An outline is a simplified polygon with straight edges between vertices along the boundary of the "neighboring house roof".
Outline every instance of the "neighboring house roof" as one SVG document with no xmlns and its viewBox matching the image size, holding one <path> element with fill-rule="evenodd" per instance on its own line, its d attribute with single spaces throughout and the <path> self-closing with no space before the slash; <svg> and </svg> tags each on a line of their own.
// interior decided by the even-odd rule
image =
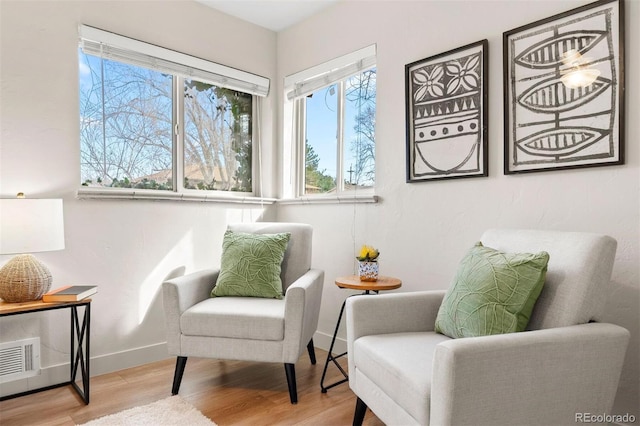
<svg viewBox="0 0 640 426">
<path fill-rule="evenodd" d="M 204 182 L 204 176 L 201 169 L 198 165 L 192 164 L 185 167 L 184 174 L 187 179 L 191 182 Z M 171 178 L 172 169 L 166 169 L 152 174 L 135 179 L 134 182 L 139 182 L 145 179 L 149 180 L 153 180 L 157 182 L 165 182 Z M 227 171 L 217 166 L 214 169 L 214 180 L 217 182 L 223 182 L 223 171 L 225 176 Z"/>
</svg>

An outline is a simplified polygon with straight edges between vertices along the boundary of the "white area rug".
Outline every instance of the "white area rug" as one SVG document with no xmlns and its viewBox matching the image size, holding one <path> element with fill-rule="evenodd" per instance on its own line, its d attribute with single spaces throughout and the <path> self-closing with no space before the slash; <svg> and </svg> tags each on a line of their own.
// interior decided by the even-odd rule
<svg viewBox="0 0 640 426">
<path fill-rule="evenodd" d="M 215 426 L 215 423 L 212 422 L 194 407 L 182 399 L 179 395 L 175 395 L 147 405 L 125 410 L 115 414 L 109 415 L 90 421 L 82 426 L 160 426 Z"/>
</svg>

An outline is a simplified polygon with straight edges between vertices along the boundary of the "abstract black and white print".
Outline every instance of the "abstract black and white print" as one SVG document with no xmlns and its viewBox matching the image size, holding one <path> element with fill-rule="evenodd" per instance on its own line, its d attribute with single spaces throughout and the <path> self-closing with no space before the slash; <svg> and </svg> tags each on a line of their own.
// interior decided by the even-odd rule
<svg viewBox="0 0 640 426">
<path fill-rule="evenodd" d="M 407 141 L 407 182 L 458 177 L 487 176 L 486 155 L 486 104 L 487 100 L 486 83 L 486 52 L 487 40 L 483 41 L 406 65 L 405 70 L 406 85 Z"/>
<path fill-rule="evenodd" d="M 508 32 L 504 34 L 505 88 L 505 173 L 614 164 L 620 164 L 623 160 L 620 127 L 622 122 L 620 109 L 623 84 L 621 68 L 620 17 L 621 10 L 617 1 L 608 0 L 599 2 Z"/>
</svg>

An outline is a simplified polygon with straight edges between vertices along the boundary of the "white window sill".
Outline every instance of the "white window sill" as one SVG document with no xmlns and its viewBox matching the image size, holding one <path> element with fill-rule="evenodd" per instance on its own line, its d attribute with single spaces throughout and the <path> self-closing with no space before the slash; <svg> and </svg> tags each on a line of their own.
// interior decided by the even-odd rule
<svg viewBox="0 0 640 426">
<path fill-rule="evenodd" d="M 179 201 L 228 203 L 239 204 L 256 204 L 261 205 L 274 203 L 277 199 L 257 197 L 249 194 L 232 193 L 237 195 L 223 194 L 208 192 L 184 192 L 180 193 L 171 191 L 151 190 L 117 189 L 106 189 L 91 187 L 83 187 L 77 190 L 77 199 L 112 199 L 145 200 L 156 200 Z"/>
<path fill-rule="evenodd" d="M 287 205 L 294 204 L 344 204 L 367 203 L 378 203 L 378 196 L 373 194 L 359 194 L 357 195 L 327 196 L 305 196 L 289 199 L 281 199 L 277 200 L 277 204 Z"/>
</svg>

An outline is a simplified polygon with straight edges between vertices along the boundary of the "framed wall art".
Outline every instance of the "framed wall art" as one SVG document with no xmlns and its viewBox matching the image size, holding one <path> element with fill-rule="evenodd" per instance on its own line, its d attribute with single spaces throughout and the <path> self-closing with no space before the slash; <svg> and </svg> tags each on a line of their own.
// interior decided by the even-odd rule
<svg viewBox="0 0 640 426">
<path fill-rule="evenodd" d="M 623 29 L 624 17 L 623 0 L 602 0 L 503 33 L 504 95 L 504 174 L 623 164 L 624 160 L 624 62 Z"/>
<path fill-rule="evenodd" d="M 488 168 L 487 137 L 488 133 L 487 116 L 488 94 L 487 72 L 488 66 L 488 43 L 487 39 L 405 65 L 406 131 L 406 182 L 414 182 L 467 177 L 488 176 Z"/>
</svg>

